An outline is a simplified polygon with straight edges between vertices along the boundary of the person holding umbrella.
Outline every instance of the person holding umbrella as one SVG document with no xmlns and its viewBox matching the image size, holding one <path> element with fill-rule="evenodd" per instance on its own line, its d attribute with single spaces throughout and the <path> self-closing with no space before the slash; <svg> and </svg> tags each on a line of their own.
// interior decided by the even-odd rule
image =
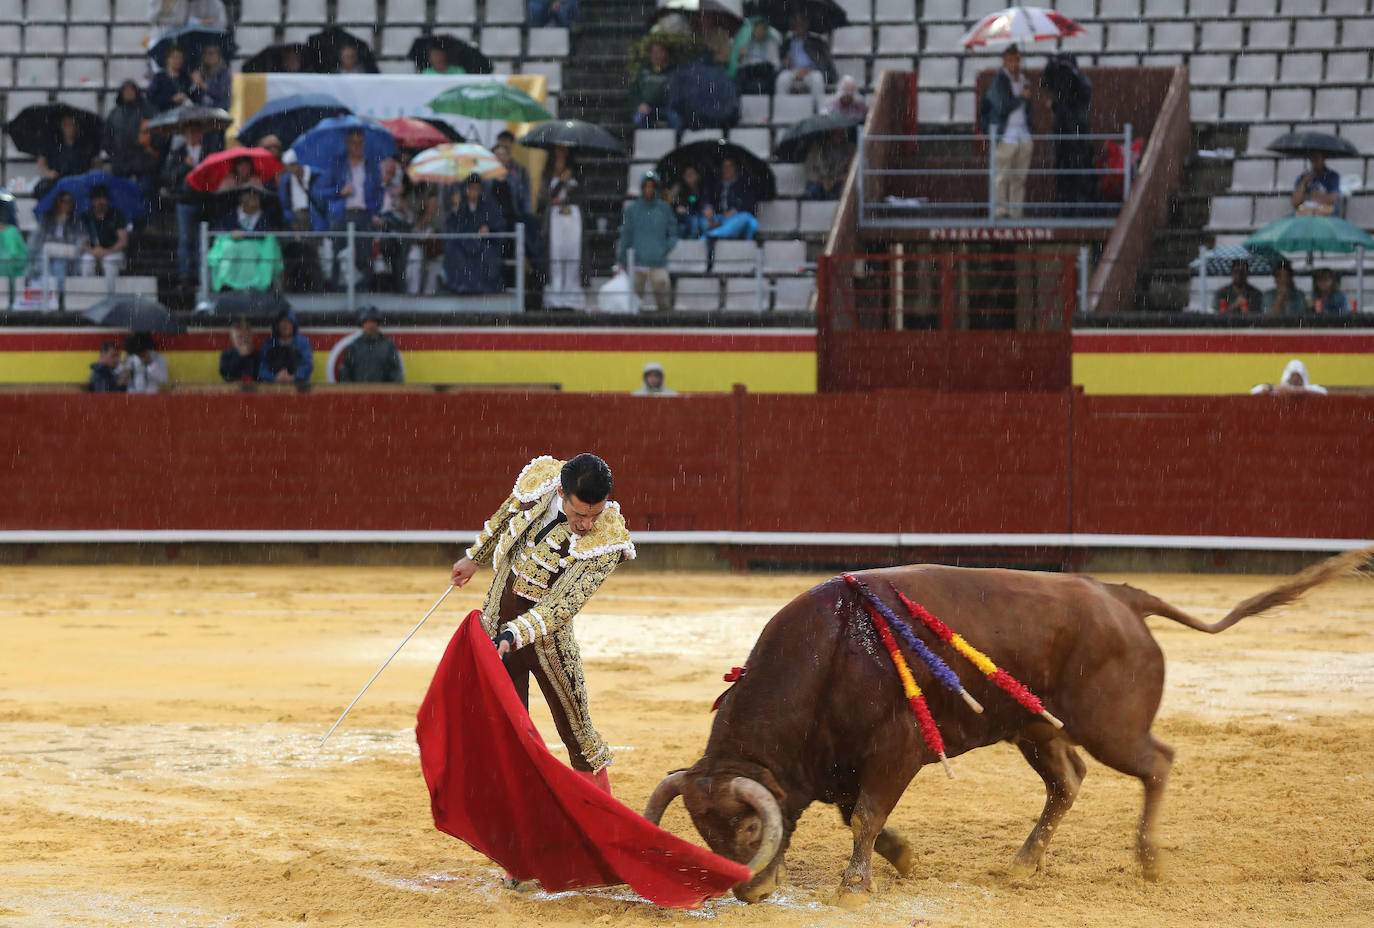
<svg viewBox="0 0 1374 928">
<path fill-rule="evenodd" d="M 548 282 L 544 290 L 543 303 L 545 309 L 581 310 L 586 308 L 581 276 L 585 198 L 580 182 L 576 177 L 569 148 L 561 146 L 554 150 L 554 160 L 542 205 L 544 233 L 548 242 Z"/>
<path fill-rule="evenodd" d="M 91 363 L 87 389 L 90 393 L 123 392 L 126 388 L 119 383 L 117 371 L 120 360 L 120 349 L 116 342 L 108 341 L 101 344 L 97 360 Z"/>
<path fill-rule="evenodd" d="M 124 340 L 125 357 L 116 370 L 118 381 L 130 394 L 157 394 L 170 378 L 166 359 L 156 349 L 156 344 L 150 333 L 138 332 L 130 335 Z"/>
<path fill-rule="evenodd" d="M 61 177 L 83 174 L 89 171 L 102 169 L 98 149 L 92 140 L 80 136 L 78 129 L 78 120 L 75 111 L 67 111 L 60 116 L 58 137 L 38 157 L 37 167 L 43 180 L 34 188 L 35 196 L 41 199 L 56 183 Z"/>
<path fill-rule="evenodd" d="M 783 70 L 778 74 L 775 85 L 775 93 L 779 95 L 809 91 L 818 108 L 825 93 L 827 84 L 836 80 L 836 73 L 827 43 L 823 37 L 810 32 L 809 21 L 805 13 L 799 11 L 791 18 L 791 31 L 784 45 L 784 52 L 781 63 Z"/>
<path fill-rule="evenodd" d="M 202 102 L 207 105 L 229 110 L 231 106 L 231 74 L 219 45 L 211 43 L 204 46 L 200 67 L 191 72 L 192 83 L 200 91 Z"/>
<path fill-rule="evenodd" d="M 451 291 L 462 294 L 498 293 L 503 289 L 500 244 L 485 237 L 505 230 L 501 209 L 491 199 L 483 195 L 483 183 L 480 174 L 472 173 L 461 191 L 454 191 L 452 209 L 445 218 L 444 231 L 449 234 L 479 235 L 483 238 L 446 239 L 444 243 L 444 270 L 445 284 Z"/>
<path fill-rule="evenodd" d="M 770 28 L 765 18 L 756 16 L 746 20 L 735 35 L 727 64 L 727 72 L 735 81 L 740 94 L 772 94 L 775 88 L 778 68 L 781 60 L 780 49 L 780 36 Z"/>
<path fill-rule="evenodd" d="M 669 65 L 667 47 L 660 42 L 653 42 L 649 48 L 649 61 L 639 69 L 630 87 L 630 100 L 634 107 L 633 122 L 635 128 L 652 128 L 663 122 L 679 133 L 682 128 L 682 117 L 669 107 L 669 85 L 675 69 Z"/>
<path fill-rule="evenodd" d="M 383 193 L 380 158 L 367 158 L 365 131 L 359 127 L 346 132 L 344 151 L 334 157 L 319 181 L 321 193 L 328 204 L 330 231 L 343 232 L 351 222 L 359 232 L 365 232 L 373 227 L 382 205 Z M 359 237 L 355 239 L 353 261 L 354 268 L 364 281 L 370 281 L 372 273 L 372 239 Z M 335 250 L 345 246 L 341 240 Z"/>
<path fill-rule="evenodd" d="M 1000 217 L 1022 217 L 1028 169 L 1032 159 L 1034 130 L 1031 115 L 1031 88 L 1021 68 L 1021 57 L 1017 45 L 1011 44 L 1003 51 L 1003 65 L 988 87 L 980 106 L 980 129 L 985 135 L 996 135 L 996 151 L 997 173 L 995 190 L 997 202 L 996 215 Z"/>
<path fill-rule="evenodd" d="M 837 200 L 856 150 L 855 144 L 849 140 L 848 133 L 844 128 L 836 128 L 814 138 L 808 151 L 804 164 L 806 183 L 806 200 Z"/>
<path fill-rule="evenodd" d="M 125 80 L 118 90 L 115 104 L 106 117 L 103 133 L 103 149 L 110 157 L 110 173 L 137 181 L 144 190 L 145 198 L 151 200 L 156 188 L 156 177 L 161 155 L 143 128 L 145 121 L 155 115 L 157 110 L 146 98 L 141 88 L 133 80 Z"/>
<path fill-rule="evenodd" d="M 1314 150 L 1308 153 L 1310 168 L 1296 179 L 1290 202 L 1297 214 L 1336 215 L 1341 192 L 1340 174 L 1327 166 L 1325 152 Z"/>
<path fill-rule="evenodd" d="M 449 63 L 445 48 L 436 43 L 430 45 L 427 50 L 427 65 L 420 73 L 428 75 L 460 75 L 468 73 L 464 68 Z"/>
<path fill-rule="evenodd" d="M 148 94 L 150 100 L 160 113 L 188 103 L 201 103 L 202 91 L 192 80 L 185 67 L 186 55 L 184 49 L 174 45 L 166 54 L 164 69 L 156 74 L 150 84 Z"/>
<path fill-rule="evenodd" d="M 120 272 L 123 268 L 132 225 L 122 212 L 111 205 L 109 188 L 103 184 L 96 184 L 89 193 L 90 208 L 78 217 L 83 233 L 80 243 L 82 276 L 95 276 L 97 262 L 104 271 L 107 293 L 112 295 Z"/>
<path fill-rule="evenodd" d="M 183 127 L 182 133 L 174 138 L 163 167 L 162 180 L 164 196 L 176 199 L 175 211 L 177 235 L 178 271 L 183 281 L 193 280 L 199 255 L 199 239 L 197 226 L 200 218 L 200 208 L 193 189 L 189 185 L 187 179 L 193 170 L 208 156 L 220 150 L 222 143 L 213 135 L 208 135 L 200 124 L 192 123 Z"/>
</svg>

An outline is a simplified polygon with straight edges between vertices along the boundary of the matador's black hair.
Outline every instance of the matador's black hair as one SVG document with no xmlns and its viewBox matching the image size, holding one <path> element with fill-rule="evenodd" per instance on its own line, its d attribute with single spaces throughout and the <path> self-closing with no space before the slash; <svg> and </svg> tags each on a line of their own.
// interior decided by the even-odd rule
<svg viewBox="0 0 1374 928">
<path fill-rule="evenodd" d="M 565 497 L 575 496 L 584 503 L 594 505 L 608 498 L 611 494 L 613 482 L 611 470 L 604 460 L 592 453 L 581 453 L 567 462 L 562 469 L 560 479 L 562 489 Z"/>
</svg>

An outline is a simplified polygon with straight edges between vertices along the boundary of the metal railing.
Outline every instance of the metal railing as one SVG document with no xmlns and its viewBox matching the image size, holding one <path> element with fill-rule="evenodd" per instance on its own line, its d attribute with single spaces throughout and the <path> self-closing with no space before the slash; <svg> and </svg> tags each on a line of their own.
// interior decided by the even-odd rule
<svg viewBox="0 0 1374 928">
<path fill-rule="evenodd" d="M 988 136 L 969 134 L 859 135 L 856 156 L 858 225 L 908 228 L 973 227 L 1113 227 L 1117 213 L 1130 198 L 1133 168 L 1130 152 L 1133 139 L 1132 125 L 1127 123 L 1122 132 L 1069 135 L 1036 134 L 1028 137 L 1034 142 L 1095 144 L 1109 140 L 1121 144 L 1124 156 L 1121 168 L 1036 168 L 1010 169 L 998 164 L 996 131 Z M 998 179 L 1016 175 L 1026 179 L 1038 176 L 1096 178 L 1119 174 L 1123 192 L 1121 200 L 1030 201 L 998 201 Z M 904 166 L 908 163 L 919 163 L 920 155 L 907 155 L 921 144 L 961 142 L 986 146 L 986 158 L 972 164 L 949 167 Z M 969 178 L 972 173 L 986 174 L 986 199 L 940 199 L 949 192 L 952 178 Z M 870 151 L 870 146 L 883 146 L 882 151 Z"/>
<path fill-rule="evenodd" d="M 199 233 L 198 297 L 196 311 L 209 311 L 213 309 L 212 279 L 209 256 L 213 240 L 222 236 L 263 239 L 275 238 L 279 244 L 293 242 L 317 242 L 317 252 L 324 251 L 330 264 L 340 264 L 337 276 L 341 283 L 339 287 L 330 286 L 329 282 L 335 275 L 325 273 L 323 288 L 291 289 L 280 275 L 273 280 L 271 291 L 282 294 L 343 293 L 345 300 L 344 309 L 352 313 L 359 308 L 359 279 L 356 251 L 361 242 L 370 244 L 374 241 L 421 242 L 440 242 L 463 240 L 498 241 L 513 239 L 514 258 L 501 260 L 502 268 L 515 268 L 513 287 L 486 294 L 459 294 L 441 289 L 426 298 L 459 301 L 466 296 L 500 297 L 509 293 L 510 312 L 523 312 L 525 308 L 525 226 L 518 222 L 512 232 L 486 233 L 396 232 L 370 229 L 360 230 L 350 221 L 343 230 L 331 232 L 309 232 L 289 230 L 252 231 L 228 230 L 211 230 L 207 222 L 200 222 Z M 457 305 L 446 305 L 445 309 L 462 308 Z M 369 255 L 364 258 L 370 264 L 373 256 Z"/>
</svg>

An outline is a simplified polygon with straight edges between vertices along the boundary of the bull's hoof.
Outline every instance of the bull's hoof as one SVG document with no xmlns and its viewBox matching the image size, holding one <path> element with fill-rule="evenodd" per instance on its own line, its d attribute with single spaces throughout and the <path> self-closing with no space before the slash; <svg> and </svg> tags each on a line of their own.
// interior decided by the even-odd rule
<svg viewBox="0 0 1374 928">
<path fill-rule="evenodd" d="M 1014 882 L 1026 881 L 1035 876 L 1043 867 L 1043 861 L 1018 855 L 1013 860 L 1008 870 L 1008 879 Z"/>
<path fill-rule="evenodd" d="M 1146 882 L 1157 883 L 1164 879 L 1166 871 L 1165 861 L 1160 853 L 1156 852 L 1146 856 L 1142 856 L 1142 876 Z"/>
<path fill-rule="evenodd" d="M 848 910 L 855 910 L 864 906 L 876 892 L 872 879 L 866 880 L 859 874 L 851 874 L 844 877 L 835 893 L 834 904 L 838 907 Z"/>
<path fill-rule="evenodd" d="M 507 876 L 502 879 L 502 885 L 504 889 L 524 894 L 538 892 L 541 888 L 537 880 L 521 880 Z"/>
<path fill-rule="evenodd" d="M 916 855 L 905 839 L 885 828 L 875 843 L 875 850 L 894 867 L 901 877 L 907 877 L 914 871 L 917 861 Z"/>
</svg>

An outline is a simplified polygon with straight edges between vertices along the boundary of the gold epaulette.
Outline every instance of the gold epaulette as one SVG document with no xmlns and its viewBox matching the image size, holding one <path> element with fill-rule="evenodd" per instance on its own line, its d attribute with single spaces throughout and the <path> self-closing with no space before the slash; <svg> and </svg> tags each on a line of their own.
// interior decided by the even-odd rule
<svg viewBox="0 0 1374 928">
<path fill-rule="evenodd" d="M 531 460 L 520 473 L 511 494 L 521 503 L 530 503 L 539 500 L 558 487 L 563 462 L 546 455 Z"/>
<path fill-rule="evenodd" d="M 585 560 L 620 551 L 623 561 L 636 558 L 635 548 L 617 502 L 609 502 L 589 533 L 573 538 L 569 551 L 571 557 L 578 560 Z"/>
</svg>

